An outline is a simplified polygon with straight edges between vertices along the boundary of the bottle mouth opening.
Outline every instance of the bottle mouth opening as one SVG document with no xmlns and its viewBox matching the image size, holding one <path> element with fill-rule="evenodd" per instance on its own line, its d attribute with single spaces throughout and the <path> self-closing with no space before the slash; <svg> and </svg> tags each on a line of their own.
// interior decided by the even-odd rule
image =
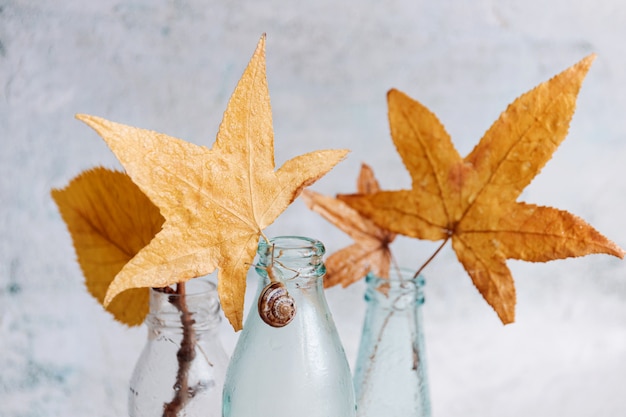
<svg viewBox="0 0 626 417">
<path fill-rule="evenodd" d="M 212 281 L 208 277 L 213 275 L 198 277 L 185 281 L 185 297 L 204 296 L 208 294 L 217 292 L 217 285 Z M 171 285 L 171 286 L 163 288 L 151 288 L 151 291 L 170 297 L 178 297 L 181 295 L 176 293 L 176 284 Z"/>
<path fill-rule="evenodd" d="M 400 268 L 400 270 L 390 271 L 389 278 L 381 278 L 371 272 L 367 274 L 366 278 L 367 288 L 365 296 L 365 300 L 384 299 L 395 300 L 392 307 L 396 309 L 400 308 L 400 299 L 404 304 L 406 300 L 412 300 L 420 305 L 424 303 L 424 291 L 425 279 L 421 274 L 416 277 L 414 271 L 408 269 Z"/>
<path fill-rule="evenodd" d="M 270 255 L 273 249 L 273 258 L 295 257 L 302 258 L 321 257 L 325 252 L 325 248 L 322 242 L 313 238 L 298 236 L 278 236 L 271 238 L 269 242 L 264 239 L 260 240 L 258 248 L 259 255 Z"/>
<path fill-rule="evenodd" d="M 366 281 L 374 283 L 388 283 L 394 286 L 402 285 L 404 283 L 409 283 L 416 286 L 421 287 L 425 286 L 425 277 L 421 274 L 415 277 L 415 271 L 405 268 L 394 269 L 392 268 L 389 273 L 389 278 L 383 278 L 378 276 L 372 272 L 369 272 L 366 276 Z"/>
<path fill-rule="evenodd" d="M 185 282 L 185 294 L 176 293 L 176 284 L 163 288 L 152 288 L 150 295 L 150 311 L 146 319 L 148 326 L 158 327 L 181 328 L 181 305 L 184 305 L 196 322 L 194 326 L 198 331 L 213 328 L 221 319 L 218 314 L 220 307 L 217 291 L 217 285 L 209 279 L 210 275 L 192 279 Z"/>
<path fill-rule="evenodd" d="M 268 277 L 270 271 L 266 268 L 271 267 L 272 276 L 269 280 L 279 280 L 284 282 L 290 280 L 300 277 L 307 281 L 314 276 L 320 277 L 324 275 L 325 269 L 322 258 L 325 252 L 324 244 L 319 240 L 307 237 L 297 236 L 279 236 L 270 239 L 268 243 L 264 238 L 259 243 L 258 249 L 259 261 L 256 267 L 258 273 L 263 277 Z"/>
</svg>

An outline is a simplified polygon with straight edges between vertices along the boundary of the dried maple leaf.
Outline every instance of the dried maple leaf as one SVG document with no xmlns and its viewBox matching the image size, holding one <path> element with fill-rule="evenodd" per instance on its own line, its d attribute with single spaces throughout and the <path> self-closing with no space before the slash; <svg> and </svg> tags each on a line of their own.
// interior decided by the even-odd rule
<svg viewBox="0 0 626 417">
<path fill-rule="evenodd" d="M 292 158 L 275 172 L 272 119 L 265 69 L 265 37 L 262 37 L 229 102 L 214 145 L 211 149 L 155 132 L 115 123 L 96 117 L 84 115 L 77 116 L 102 136 L 132 179 L 160 210 L 165 219 L 162 231 L 125 266 L 112 282 L 104 301 L 109 303 L 116 295 L 129 288 L 162 287 L 210 273 L 219 266 L 218 290 L 223 310 L 235 330 L 241 329 L 247 271 L 252 263 L 261 231 L 272 223 L 300 193 L 304 187 L 314 182 L 345 157 L 347 150 L 318 151 Z"/>
<path fill-rule="evenodd" d="M 330 287 L 340 283 L 345 287 L 364 277 L 370 271 L 381 277 L 388 277 L 392 257 L 389 246 L 395 238 L 396 234 L 379 227 L 370 220 L 362 216 L 355 210 L 343 202 L 335 198 L 326 196 L 310 190 L 305 190 L 302 196 L 308 207 L 321 215 L 351 237 L 355 243 L 332 254 L 325 262 L 327 270 L 324 281 L 324 287 Z M 359 194 L 369 194 L 379 191 L 379 185 L 371 168 L 363 163 L 357 182 L 357 189 Z"/>
<path fill-rule="evenodd" d="M 99 302 L 103 303 L 107 289 L 115 276 L 131 258 L 150 242 L 160 230 L 164 220 L 158 209 L 140 190 L 126 174 L 99 167 L 82 173 L 71 181 L 66 188 L 52 190 L 52 196 L 58 207 L 72 237 L 79 264 L 83 272 L 87 289 Z M 149 289 L 145 288 L 130 290 L 122 294 L 107 306 L 107 310 L 119 321 L 131 326 L 141 324 L 148 312 Z"/>
<path fill-rule="evenodd" d="M 522 191 L 550 158 L 565 137 L 575 108 L 576 98 L 584 77 L 594 58 L 593 54 L 515 100 L 491 127 L 471 153 L 464 158 L 460 157 L 444 127 L 428 109 L 399 91 L 391 90 L 388 94 L 389 116 L 392 138 L 412 179 L 411 190 L 383 191 L 370 195 L 339 196 L 342 200 L 384 228 L 397 233 L 428 240 L 450 240 L 457 257 L 486 301 L 494 308 L 503 323 L 514 322 L 515 293 L 514 282 L 505 261 L 511 259 L 539 262 L 596 253 L 607 253 L 621 258 L 625 252 L 581 219 L 565 211 L 515 201 Z"/>
</svg>

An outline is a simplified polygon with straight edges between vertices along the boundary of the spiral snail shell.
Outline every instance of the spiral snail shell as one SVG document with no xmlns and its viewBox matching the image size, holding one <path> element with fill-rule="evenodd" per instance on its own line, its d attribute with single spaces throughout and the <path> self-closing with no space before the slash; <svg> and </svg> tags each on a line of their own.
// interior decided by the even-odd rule
<svg viewBox="0 0 626 417">
<path fill-rule="evenodd" d="M 294 300 L 289 294 L 283 283 L 275 280 L 266 286 L 261 293 L 258 302 L 258 308 L 259 314 L 264 322 L 273 327 L 284 327 L 292 321 L 296 313 L 296 305 Z"/>
</svg>

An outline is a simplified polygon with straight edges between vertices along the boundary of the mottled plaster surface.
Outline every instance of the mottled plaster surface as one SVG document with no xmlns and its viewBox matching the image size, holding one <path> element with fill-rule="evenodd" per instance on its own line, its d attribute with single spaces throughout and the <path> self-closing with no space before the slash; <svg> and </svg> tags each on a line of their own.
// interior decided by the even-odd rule
<svg viewBox="0 0 626 417">
<path fill-rule="evenodd" d="M 83 2 L 77 1 L 0 0 L 0 417 L 94 416 L 125 416 L 128 377 L 145 339 L 145 328 L 127 329 L 112 320 L 85 291 L 70 239 L 48 191 L 63 186 L 79 171 L 97 165 L 120 167 L 101 139 L 72 117 L 78 111 L 163 132 L 210 147 L 229 96 L 262 33 L 266 31 L 268 76 L 274 113 L 277 163 L 314 148 L 347 147 L 353 150 L 349 158 L 313 187 L 325 193 L 351 192 L 362 160 L 374 167 L 384 188 L 406 187 L 410 182 L 388 136 L 385 95 L 390 87 L 400 88 L 432 109 L 445 124 L 462 155 L 468 152 L 505 106 L 517 96 L 594 51 L 599 55 L 584 85 L 569 136 L 550 163 L 521 197 L 526 201 L 559 207 L 580 215 L 625 248 L 626 144 L 626 8 L 620 0 L 542 1 L 345 1 L 285 2 L 264 0 L 239 2 L 152 0 Z M 518 323 L 502 328 L 448 249 L 427 270 L 425 330 L 434 416 L 615 417 L 626 413 L 626 264 L 601 256 L 536 265 L 510 262 L 518 287 Z M 348 243 L 348 238 L 297 202 L 270 229 L 267 234 L 302 234 L 321 238 L 331 252 Z M 333 289 L 327 293 L 350 360 L 354 362 L 363 312 L 362 283 L 346 290 Z M 433 252 L 435 244 L 400 239 L 395 249 L 402 264 L 415 268 Z M 237 336 L 224 324 L 221 337 L 230 352 Z"/>
</svg>

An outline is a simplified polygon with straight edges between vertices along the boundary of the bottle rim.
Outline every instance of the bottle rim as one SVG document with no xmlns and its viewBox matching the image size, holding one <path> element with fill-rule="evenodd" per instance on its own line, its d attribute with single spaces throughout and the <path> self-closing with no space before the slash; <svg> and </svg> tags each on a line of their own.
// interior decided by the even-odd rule
<svg viewBox="0 0 626 417">
<path fill-rule="evenodd" d="M 222 321 L 219 312 L 221 308 L 217 291 L 217 285 L 205 277 L 199 277 L 186 282 L 185 294 L 178 294 L 172 291 L 155 288 L 150 288 L 150 310 L 144 322 L 151 328 L 158 328 L 182 331 L 181 318 L 182 311 L 177 307 L 177 303 L 183 300 L 189 312 L 194 318 L 195 322 L 193 326 L 195 330 L 201 332 L 215 328 Z"/>
<path fill-rule="evenodd" d="M 324 255 L 325 251 L 325 248 L 322 242 L 313 238 L 302 236 L 286 235 L 284 236 L 278 236 L 270 238 L 269 242 L 262 238 L 259 242 L 258 249 L 259 255 L 269 255 L 273 249 L 275 255 L 286 256 L 297 256 L 303 258 L 318 257 Z"/>
<path fill-rule="evenodd" d="M 411 283 L 417 286 L 421 287 L 425 285 L 425 277 L 421 273 L 415 277 L 415 271 L 404 267 L 395 268 L 390 271 L 388 278 L 384 278 L 377 275 L 371 271 L 367 273 L 366 278 L 367 282 L 373 281 L 380 282 L 387 282 L 393 285 L 397 284 L 406 283 Z"/>
<path fill-rule="evenodd" d="M 185 297 L 205 296 L 207 294 L 217 292 L 217 284 L 205 277 L 198 277 L 185 281 Z M 168 288 L 175 291 L 175 283 L 171 286 L 165 287 L 165 291 L 163 288 L 150 288 L 150 291 L 160 295 L 174 297 L 178 297 L 181 295 L 166 289 Z"/>
<path fill-rule="evenodd" d="M 365 300 L 370 301 L 377 299 L 386 299 L 390 297 L 397 297 L 403 294 L 406 295 L 412 294 L 412 298 L 419 306 L 425 302 L 424 293 L 425 279 L 421 274 L 415 277 L 415 272 L 406 268 L 400 268 L 399 275 L 397 270 L 391 271 L 389 279 L 380 277 L 371 272 L 366 275 L 366 279 L 367 288 L 365 292 Z M 399 305 L 394 302 L 393 307 L 395 308 Z"/>
<path fill-rule="evenodd" d="M 296 281 L 300 282 L 309 281 L 313 278 L 322 278 L 326 271 L 323 260 L 323 256 L 325 252 L 325 248 L 322 242 L 313 238 L 301 236 L 279 236 L 271 238 L 268 243 L 265 239 L 260 240 L 258 248 L 259 261 L 255 266 L 257 271 L 264 279 L 279 280 L 283 282 L 292 281 Z M 270 265 L 274 273 L 274 278 L 269 278 L 267 268 Z"/>
</svg>

